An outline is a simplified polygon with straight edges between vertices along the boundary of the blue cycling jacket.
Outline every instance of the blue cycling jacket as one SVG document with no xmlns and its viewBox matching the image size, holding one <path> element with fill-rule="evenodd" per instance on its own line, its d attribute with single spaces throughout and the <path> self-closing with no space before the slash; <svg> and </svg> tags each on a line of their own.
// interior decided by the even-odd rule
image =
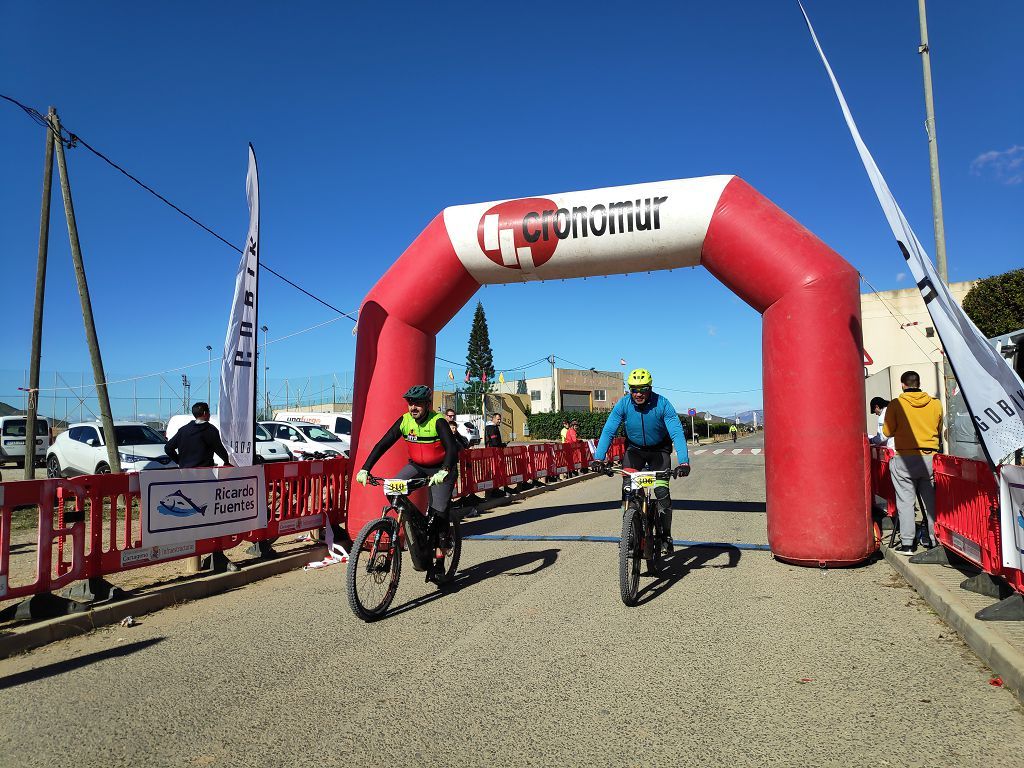
<svg viewBox="0 0 1024 768">
<path fill-rule="evenodd" d="M 675 446 L 678 463 L 687 465 L 689 461 L 686 438 L 678 415 L 670 402 L 664 397 L 652 392 L 646 403 L 641 407 L 636 406 L 629 395 L 624 396 L 613 408 L 604 427 L 594 456 L 595 460 L 604 461 L 612 439 L 619 427 L 624 421 L 627 440 L 630 445 L 638 447 L 653 447 L 665 444 L 670 437 Z"/>
</svg>

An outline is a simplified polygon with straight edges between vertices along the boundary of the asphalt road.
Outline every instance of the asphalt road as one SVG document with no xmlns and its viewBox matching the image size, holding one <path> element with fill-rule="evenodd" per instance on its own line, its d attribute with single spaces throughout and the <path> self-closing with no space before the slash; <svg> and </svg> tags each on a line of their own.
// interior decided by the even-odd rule
<svg viewBox="0 0 1024 768">
<path fill-rule="evenodd" d="M 762 456 L 699 455 L 690 478 L 673 482 L 676 538 L 721 542 L 718 546 L 677 549 L 666 580 L 646 579 L 642 605 L 627 609 L 618 598 L 615 544 L 542 541 L 467 541 L 457 591 L 440 594 L 407 565 L 392 615 L 368 625 L 351 615 L 344 599 L 342 567 L 290 574 L 149 616 L 136 628 L 108 628 L 0 663 L 0 765 L 49 766 L 58 761 L 107 766 L 486 765 L 669 765 L 1022 766 L 1023 713 L 1009 692 L 989 685 L 990 673 L 883 561 L 853 569 L 825 571 L 788 566 L 740 545 L 766 543 Z M 546 535 L 619 533 L 618 480 L 601 477 L 523 501 L 469 523 L 465 532 Z"/>
</svg>

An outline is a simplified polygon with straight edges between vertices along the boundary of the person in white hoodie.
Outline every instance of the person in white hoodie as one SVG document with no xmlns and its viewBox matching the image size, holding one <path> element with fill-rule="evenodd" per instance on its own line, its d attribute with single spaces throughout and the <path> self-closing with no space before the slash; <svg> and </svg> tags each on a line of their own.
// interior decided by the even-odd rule
<svg viewBox="0 0 1024 768">
<path fill-rule="evenodd" d="M 884 422 L 889 401 L 881 397 L 874 397 L 870 402 L 871 412 L 877 416 L 877 433 L 869 438 L 869 442 L 874 445 L 885 446 L 891 450 L 895 450 L 895 438 L 891 437 L 886 437 L 883 431 Z"/>
</svg>

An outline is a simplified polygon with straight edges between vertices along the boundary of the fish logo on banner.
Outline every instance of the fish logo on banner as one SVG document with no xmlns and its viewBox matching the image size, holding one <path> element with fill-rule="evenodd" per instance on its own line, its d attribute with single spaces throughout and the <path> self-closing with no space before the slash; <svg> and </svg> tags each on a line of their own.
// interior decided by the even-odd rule
<svg viewBox="0 0 1024 768">
<path fill-rule="evenodd" d="M 994 466 L 1018 449 L 1024 447 L 1024 383 L 956 303 L 935 270 L 933 264 L 902 212 L 862 139 L 836 78 L 827 60 L 803 6 L 798 2 L 811 36 L 834 88 L 849 129 L 873 187 L 900 249 L 914 277 L 974 422 L 990 464 Z"/>
<path fill-rule="evenodd" d="M 226 336 L 220 377 L 219 416 L 221 437 L 234 466 L 249 466 L 253 465 L 255 410 L 255 372 L 256 336 L 258 300 L 259 242 L 259 191 L 256 161 L 253 148 L 250 143 L 246 189 L 250 218 L 245 248 L 240 261 L 236 277 L 235 291 Z"/>
</svg>

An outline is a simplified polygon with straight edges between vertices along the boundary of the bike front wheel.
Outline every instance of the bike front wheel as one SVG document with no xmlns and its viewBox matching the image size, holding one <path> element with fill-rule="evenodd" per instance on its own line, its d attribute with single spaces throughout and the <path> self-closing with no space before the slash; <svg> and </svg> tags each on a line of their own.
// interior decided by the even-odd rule
<svg viewBox="0 0 1024 768">
<path fill-rule="evenodd" d="M 635 505 L 631 504 L 625 508 L 619 547 L 619 581 L 621 598 L 624 604 L 628 606 L 635 605 L 638 592 L 642 551 L 642 537 L 641 518 L 639 510 Z"/>
<path fill-rule="evenodd" d="M 401 570 L 401 550 L 398 537 L 398 526 L 392 518 L 382 518 L 371 522 L 364 526 L 354 541 L 350 554 L 346 576 L 348 602 L 355 615 L 366 622 L 381 618 L 387 611 L 397 591 Z"/>
</svg>

